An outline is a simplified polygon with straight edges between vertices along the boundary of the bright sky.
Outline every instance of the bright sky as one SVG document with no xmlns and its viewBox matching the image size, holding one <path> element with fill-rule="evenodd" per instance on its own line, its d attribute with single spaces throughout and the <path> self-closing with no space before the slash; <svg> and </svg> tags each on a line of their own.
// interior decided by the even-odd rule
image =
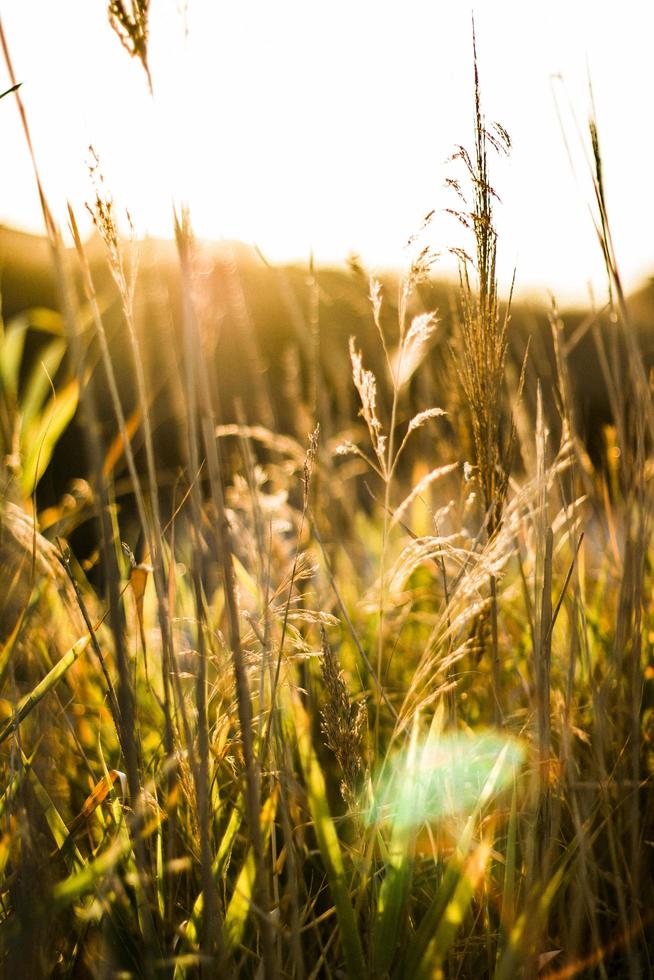
<svg viewBox="0 0 654 980">
<path fill-rule="evenodd" d="M 95 146 L 117 205 L 129 208 L 139 233 L 170 236 L 172 201 L 188 201 L 197 234 L 255 242 L 271 260 L 306 259 L 312 249 L 318 261 L 341 261 L 354 250 L 373 268 L 401 264 L 404 243 L 427 211 L 455 205 L 443 182 L 453 169 L 445 163 L 456 143 L 472 144 L 471 10 L 467 3 L 446 0 L 152 0 L 151 65 L 155 99 L 150 98 L 140 66 L 130 61 L 107 24 L 104 0 L 2 0 L 0 12 L 27 110 L 48 198 L 63 224 L 67 198 L 80 214 L 91 192 L 86 170 L 89 142 Z M 572 173 L 555 108 L 552 75 L 563 76 L 557 91 L 584 126 L 589 106 L 587 79 L 591 74 L 604 154 L 608 201 L 618 258 L 629 287 L 654 271 L 654 195 L 649 194 L 654 138 L 648 111 L 654 97 L 654 5 L 645 0 L 476 0 L 475 9 L 484 106 L 488 119 L 502 122 L 515 145 L 509 162 L 491 163 L 502 202 L 497 215 L 500 234 L 500 278 L 506 283 L 515 265 L 520 287 L 555 291 L 561 300 L 586 295 L 589 282 L 602 289 L 602 263 L 589 216 L 590 182 L 579 151 Z M 1 222 L 35 231 L 43 226 L 15 106 L 7 98 L 0 103 L 2 154 Z M 430 241 L 438 249 L 461 243 L 459 231 L 445 217 L 437 216 Z M 574 124 L 567 115 L 568 137 L 576 144 Z M 8 87 L 6 68 L 0 63 L 0 86 Z"/>
</svg>

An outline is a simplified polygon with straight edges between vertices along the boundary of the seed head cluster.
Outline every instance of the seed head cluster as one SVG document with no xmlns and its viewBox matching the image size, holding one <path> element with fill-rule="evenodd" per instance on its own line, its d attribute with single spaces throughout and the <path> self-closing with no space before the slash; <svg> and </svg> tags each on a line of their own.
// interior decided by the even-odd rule
<svg viewBox="0 0 654 980">
<path fill-rule="evenodd" d="M 351 700 L 345 678 L 336 656 L 329 646 L 324 629 L 321 629 L 322 647 L 321 669 L 323 681 L 327 695 L 327 700 L 321 711 L 321 727 L 326 744 L 335 756 L 341 771 L 342 778 L 340 789 L 344 800 L 350 806 L 354 805 L 357 779 L 363 765 L 365 746 L 364 742 L 367 716 L 365 703 L 361 702 L 356 703 Z"/>
</svg>

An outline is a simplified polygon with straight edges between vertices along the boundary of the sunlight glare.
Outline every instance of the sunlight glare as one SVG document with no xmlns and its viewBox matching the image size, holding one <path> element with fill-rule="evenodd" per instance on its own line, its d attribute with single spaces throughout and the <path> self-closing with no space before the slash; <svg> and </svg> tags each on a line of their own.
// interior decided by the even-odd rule
<svg viewBox="0 0 654 980">
<path fill-rule="evenodd" d="M 444 188 L 449 156 L 457 144 L 469 142 L 472 128 L 471 23 L 468 7 L 416 0 L 401 4 L 361 2 L 309 5 L 293 0 L 274 5 L 255 0 L 233 5 L 195 1 L 153 5 L 150 58 L 155 98 L 150 98 L 140 66 L 129 61 L 107 25 L 104 4 L 73 0 L 67 5 L 67 30 L 61 30 L 61 9 L 45 0 L 27 0 L 9 7 L 3 18 L 51 205 L 63 224 L 67 199 L 81 216 L 88 195 L 88 144 L 95 146 L 118 206 L 129 209 L 141 234 L 172 237 L 172 202 L 188 202 L 198 236 L 255 242 L 271 260 L 341 262 L 353 251 L 377 268 L 402 265 L 404 244 L 426 213 L 436 207 L 432 246 L 445 253 L 459 233 L 443 215 L 454 202 Z M 648 230 L 654 220 L 654 203 L 642 193 L 654 145 L 651 127 L 632 127 L 626 107 L 651 89 L 654 69 L 646 47 L 654 26 L 654 11 L 634 0 L 617 11 L 592 3 L 532 5 L 504 0 L 475 4 L 484 104 L 490 121 L 499 119 L 513 137 L 511 160 L 493 166 L 499 195 L 500 281 L 506 286 L 516 266 L 519 288 L 552 288 L 564 297 L 585 295 L 589 281 L 602 288 L 602 263 L 587 209 L 591 185 L 571 120 L 566 119 L 577 173 L 567 159 L 552 91 L 553 76 L 560 75 L 559 100 L 570 103 L 583 128 L 589 105 L 587 71 L 593 79 L 618 256 L 630 286 L 649 270 L 652 257 Z M 5 172 L 0 221 L 32 230 L 43 228 L 16 110 L 8 102 L 2 105 Z M 634 179 L 620 182 L 615 176 L 627 171 Z"/>
</svg>

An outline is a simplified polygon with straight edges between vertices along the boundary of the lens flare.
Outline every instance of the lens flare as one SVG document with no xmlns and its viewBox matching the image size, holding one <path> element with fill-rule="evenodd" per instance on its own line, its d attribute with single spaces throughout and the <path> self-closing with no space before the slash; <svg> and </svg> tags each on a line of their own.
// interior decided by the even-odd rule
<svg viewBox="0 0 654 980">
<path fill-rule="evenodd" d="M 369 823 L 389 822 L 397 826 L 416 827 L 424 823 L 437 823 L 448 817 L 466 815 L 481 807 L 510 784 L 524 759 L 525 749 L 519 741 L 494 732 L 485 732 L 476 734 L 448 733 L 428 737 L 422 745 L 413 740 L 407 749 L 386 761 L 373 784 L 373 802 L 365 814 Z"/>
</svg>

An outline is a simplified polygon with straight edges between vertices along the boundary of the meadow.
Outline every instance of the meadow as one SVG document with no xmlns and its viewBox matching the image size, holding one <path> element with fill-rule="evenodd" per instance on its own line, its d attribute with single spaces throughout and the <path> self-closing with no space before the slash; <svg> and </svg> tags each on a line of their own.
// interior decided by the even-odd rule
<svg viewBox="0 0 654 980">
<path fill-rule="evenodd" d="M 653 440 L 654 305 L 650 288 L 626 297 L 611 239 L 597 127 L 589 126 L 596 228 L 607 277 L 606 299 L 594 309 L 561 312 L 551 300 L 527 308 L 498 291 L 493 163 L 511 148 L 507 133 L 485 122 L 482 85 L 475 76 L 476 101 L 451 163 L 452 204 L 466 238 L 458 282 L 439 281 L 433 255 L 418 236 L 405 274 L 375 278 L 354 255 L 347 270 L 274 266 L 245 246 L 196 241 L 188 213 L 175 212 L 175 243 L 139 242 L 119 233 L 113 200 L 101 179 L 90 203 L 96 234 L 84 243 L 70 211 L 71 246 L 65 246 L 38 179 L 47 237 L 39 240 L 3 229 L 3 322 L 0 337 L 0 439 L 3 460 L 0 529 L 0 974 L 7 977 L 495 978 L 642 977 L 653 975 L 654 699 Z M 147 71 L 147 4 L 111 4 L 114 30 Z"/>
</svg>

